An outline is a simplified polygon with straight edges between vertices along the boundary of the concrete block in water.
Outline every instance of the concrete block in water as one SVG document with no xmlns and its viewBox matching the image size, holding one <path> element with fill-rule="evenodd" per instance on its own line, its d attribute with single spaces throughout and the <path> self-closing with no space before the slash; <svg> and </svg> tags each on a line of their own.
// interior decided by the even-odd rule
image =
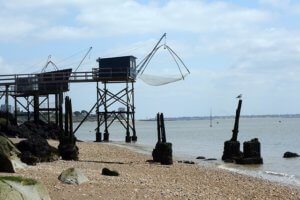
<svg viewBox="0 0 300 200">
<path fill-rule="evenodd" d="M 236 160 L 236 163 L 239 164 L 263 164 L 263 159 L 261 158 L 260 149 L 260 143 L 257 138 L 255 138 L 249 141 L 244 142 L 243 147 L 244 152 L 244 156 L 241 158 Z"/>
<path fill-rule="evenodd" d="M 125 140 L 126 143 L 130 143 L 131 141 L 131 136 L 126 135 Z"/>
<path fill-rule="evenodd" d="M 133 135 L 132 137 L 132 141 L 135 142 L 137 141 L 137 136 Z"/>
<path fill-rule="evenodd" d="M 104 135 L 104 137 L 103 141 L 108 142 L 109 142 L 109 133 L 108 132 L 104 132 L 103 137 Z"/>
<path fill-rule="evenodd" d="M 232 161 L 242 157 L 243 155 L 241 151 L 240 150 L 240 145 L 239 141 L 235 141 L 229 140 L 224 142 L 224 149 L 222 159 L 223 160 L 225 161 L 232 160 Z"/>
<path fill-rule="evenodd" d="M 101 142 L 102 140 L 102 133 L 100 132 L 96 132 L 96 141 L 94 142 Z"/>
</svg>

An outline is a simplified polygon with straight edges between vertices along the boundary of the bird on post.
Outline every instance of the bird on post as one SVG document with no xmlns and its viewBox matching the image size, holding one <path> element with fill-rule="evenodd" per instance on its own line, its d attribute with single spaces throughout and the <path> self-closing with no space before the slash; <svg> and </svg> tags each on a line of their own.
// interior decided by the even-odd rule
<svg viewBox="0 0 300 200">
<path fill-rule="evenodd" d="M 235 98 L 240 99 L 242 98 L 242 94 L 239 95 Z"/>
</svg>

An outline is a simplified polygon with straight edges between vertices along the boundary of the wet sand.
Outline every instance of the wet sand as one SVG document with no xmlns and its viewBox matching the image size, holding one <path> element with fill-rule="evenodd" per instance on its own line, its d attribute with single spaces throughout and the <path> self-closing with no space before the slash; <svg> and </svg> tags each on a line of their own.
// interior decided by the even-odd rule
<svg viewBox="0 0 300 200">
<path fill-rule="evenodd" d="M 126 148 L 114 145 L 113 144 L 81 142 L 77 144 L 80 150 L 79 161 L 63 161 L 61 160 L 50 163 L 40 163 L 35 166 L 30 166 L 13 174 L 0 173 L 0 175 L 18 175 L 35 178 L 44 183 L 48 190 L 52 200 L 63 200 L 114 199 L 300 199 L 300 187 L 292 186 L 282 185 L 257 178 L 245 176 L 213 167 L 186 164 L 174 162 L 174 165 L 168 166 L 146 162 L 147 160 L 151 160 L 151 156 L 135 152 Z M 57 178 L 62 171 L 70 167 L 74 167 L 78 168 L 89 178 L 89 182 L 83 184 L 78 186 L 63 184 Z M 111 177 L 101 175 L 101 170 L 105 167 L 116 170 L 120 173 L 120 177 Z M 55 141 L 48 142 L 55 147 L 59 144 Z"/>
</svg>

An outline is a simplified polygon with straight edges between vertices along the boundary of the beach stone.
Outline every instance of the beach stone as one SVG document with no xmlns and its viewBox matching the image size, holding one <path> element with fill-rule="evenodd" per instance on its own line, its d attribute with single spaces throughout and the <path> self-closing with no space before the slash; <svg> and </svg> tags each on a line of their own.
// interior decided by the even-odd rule
<svg viewBox="0 0 300 200">
<path fill-rule="evenodd" d="M 203 156 L 199 156 L 195 159 L 207 159 Z"/>
<path fill-rule="evenodd" d="M 22 162 L 23 162 L 29 165 L 36 165 L 39 161 L 40 163 L 40 159 L 32 154 L 32 153 L 28 151 L 24 151 L 23 153 L 22 151 L 21 158 L 20 156 Z"/>
<path fill-rule="evenodd" d="M 21 153 L 15 146 L 8 138 L 4 136 L 0 136 L 0 172 L 5 172 L 12 173 L 16 172 L 16 169 L 20 168 L 24 168 L 26 165 L 20 161 L 19 157 L 18 157 Z"/>
<path fill-rule="evenodd" d="M 51 200 L 49 195 L 44 185 L 40 182 L 33 179 L 26 178 L 17 176 L 7 176 L 5 177 L 0 177 L 0 199 L 7 200 Z"/>
<path fill-rule="evenodd" d="M 285 152 L 283 156 L 283 158 L 293 158 L 298 157 L 300 156 L 296 153 L 291 152 L 287 151 L 289 152 Z"/>
<path fill-rule="evenodd" d="M 4 119 L 6 123 L 7 116 L 8 117 L 8 121 L 10 125 L 17 125 L 15 118 L 13 114 L 8 112 L 8 113 L 1 111 L 0 112 L 0 118 Z"/>
<path fill-rule="evenodd" d="M 158 142 L 152 152 L 153 160 L 155 162 L 159 162 L 164 165 L 169 165 L 173 164 L 172 151 L 172 143 L 165 142 L 167 143 L 162 142 Z"/>
<path fill-rule="evenodd" d="M 183 161 L 183 163 L 188 164 L 195 164 L 195 162 L 191 161 Z"/>
<path fill-rule="evenodd" d="M 111 170 L 107 168 L 103 168 L 102 171 L 102 175 L 111 176 L 119 176 L 119 173 L 116 171 Z"/>
<path fill-rule="evenodd" d="M 7 127 L 1 128 L 1 130 L 5 132 L 6 135 L 10 137 L 27 138 L 38 136 L 39 136 L 46 139 L 58 139 L 62 131 L 59 128 L 56 124 L 51 122 L 52 123 L 48 124 L 40 120 L 41 121 L 36 122 L 32 121 L 27 121 L 20 125 L 14 124 L 10 121 L 12 125 Z"/>
<path fill-rule="evenodd" d="M 27 134 L 23 136 L 27 138 L 31 135 L 38 135 L 46 139 L 58 139 L 60 134 L 61 134 L 62 130 L 60 130 L 58 126 L 54 123 L 52 123 L 48 124 L 40 120 L 37 123 L 33 121 L 27 121 L 23 123 L 20 127 L 21 129 L 26 130 Z"/>
<path fill-rule="evenodd" d="M 51 162 L 59 159 L 59 153 L 57 149 L 53 147 L 48 144 L 47 140 L 39 136 L 34 136 L 36 137 L 31 137 L 28 139 L 24 140 L 20 142 L 16 145 L 18 149 L 22 152 L 21 159 L 24 162 L 28 164 L 33 164 L 33 165 L 37 162 Z"/>
<path fill-rule="evenodd" d="M 203 160 L 205 161 L 214 161 L 218 159 L 215 158 L 209 158 L 207 159 Z"/>
<path fill-rule="evenodd" d="M 58 179 L 62 182 L 68 184 L 74 184 L 79 185 L 83 183 L 88 181 L 88 179 L 79 169 L 75 168 L 70 168 L 66 170 L 65 170 L 59 175 Z"/>
<path fill-rule="evenodd" d="M 8 123 L 6 118 L 2 118 L 1 116 L 0 121 L 0 129 L 5 131 L 7 128 L 11 127 L 11 124 L 9 120 Z"/>
<path fill-rule="evenodd" d="M 20 192 L 19 192 L 6 183 L 2 181 L 0 181 L 0 199 L 7 200 L 23 200 L 23 198 Z"/>
</svg>

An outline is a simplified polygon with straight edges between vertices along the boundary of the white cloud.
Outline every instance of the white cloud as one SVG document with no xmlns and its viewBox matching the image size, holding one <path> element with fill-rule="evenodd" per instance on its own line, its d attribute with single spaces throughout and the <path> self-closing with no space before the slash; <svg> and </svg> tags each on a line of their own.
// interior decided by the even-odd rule
<svg viewBox="0 0 300 200">
<path fill-rule="evenodd" d="M 299 66 L 298 63 L 300 63 L 300 30 L 292 30 L 281 28 L 273 28 L 269 29 L 257 29 L 250 31 L 236 34 L 234 33 L 224 36 L 220 36 L 216 38 L 208 38 L 199 42 L 196 48 L 198 52 L 202 52 L 209 51 L 209 53 L 229 58 L 232 67 L 240 70 L 244 70 L 248 72 L 255 72 L 260 73 L 264 71 L 296 70 Z"/>
<path fill-rule="evenodd" d="M 54 40 L 59 39 L 57 40 L 64 39 L 71 40 L 81 38 L 86 38 L 95 36 L 95 32 L 94 31 L 89 29 L 90 28 L 83 27 L 79 28 L 68 26 L 54 26 L 42 31 L 42 32 L 37 33 L 37 37 L 44 40 Z"/>
<path fill-rule="evenodd" d="M 6 17 L 10 19 L 12 24 L 24 21 L 19 19 L 26 15 L 32 26 L 37 28 L 35 29 L 24 28 L 18 31 L 20 34 L 34 31 L 34 35 L 41 35 L 42 38 L 53 39 L 85 38 L 87 36 L 95 36 L 93 37 L 131 34 L 158 33 L 166 31 L 187 32 L 193 32 L 198 33 L 216 31 L 233 31 L 239 29 L 246 29 L 260 23 L 270 19 L 269 13 L 258 9 L 254 9 L 244 8 L 221 2 L 213 3 L 206 3 L 194 0 L 181 1 L 177 0 L 171 0 L 162 6 L 154 3 L 143 4 L 133 0 L 94 1 L 96 0 L 82 1 L 84 0 L 70 1 L 65 0 L 61 1 L 46 0 L 38 1 L 26 0 L 24 1 L 5 1 L 2 5 L 8 13 Z M 2 37 L 14 31 L 13 27 L 6 27 L 10 29 L 5 32 L 2 29 Z M 9 16 L 18 16 L 14 19 Z M 35 20 L 39 19 L 43 24 Z"/>
<path fill-rule="evenodd" d="M 104 6 L 99 4 L 91 7 L 84 7 L 79 14 L 77 18 L 81 23 L 90 25 L 92 27 L 98 27 L 101 31 L 102 34 L 125 34 L 157 32 L 169 31 L 186 32 L 199 32 L 222 31 L 232 31 L 232 29 L 243 28 L 268 20 L 270 16 L 265 12 L 259 10 L 242 8 L 222 3 L 204 3 L 200 1 L 184 1 L 172 0 L 161 7 L 154 4 L 140 4 L 134 1 L 123 1 L 108 3 Z"/>
<path fill-rule="evenodd" d="M 10 39 L 14 40 L 18 40 L 25 37 L 28 33 L 32 32 L 36 27 L 36 25 L 32 23 L 28 20 L 23 18 L 17 17 L 0 16 L 0 41 L 3 40 Z"/>
</svg>

